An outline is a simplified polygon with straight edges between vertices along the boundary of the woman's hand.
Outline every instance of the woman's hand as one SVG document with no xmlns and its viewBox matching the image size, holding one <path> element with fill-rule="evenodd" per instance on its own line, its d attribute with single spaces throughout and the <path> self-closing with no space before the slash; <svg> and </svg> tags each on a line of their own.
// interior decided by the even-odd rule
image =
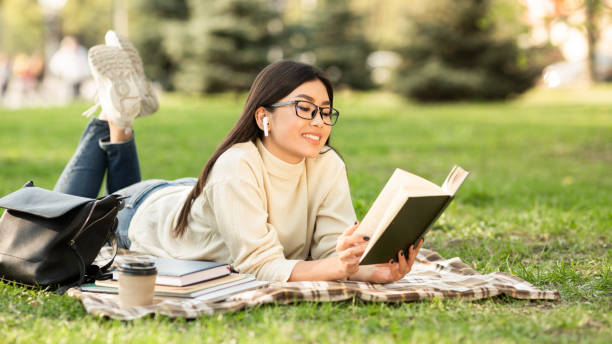
<svg viewBox="0 0 612 344">
<path fill-rule="evenodd" d="M 358 271 L 349 278 L 352 280 L 357 280 L 378 283 L 388 283 L 398 281 L 410 272 L 419 251 L 425 239 L 421 239 L 416 248 L 412 244 L 408 251 L 408 258 L 403 253 L 401 249 L 398 253 L 398 257 L 397 261 L 392 259 L 389 263 L 363 266 L 360 267 Z"/>
<path fill-rule="evenodd" d="M 337 243 L 336 247 L 339 273 L 343 276 L 339 278 L 345 278 L 355 273 L 359 270 L 359 261 L 365 250 L 369 237 L 365 237 L 354 233 L 359 226 L 359 222 L 355 222 L 353 226 L 345 230 L 342 235 L 338 237 Z"/>
<path fill-rule="evenodd" d="M 357 273 L 359 269 L 359 261 L 365 250 L 367 241 L 370 239 L 361 235 L 353 234 L 358 227 L 359 223 L 355 222 L 353 226 L 347 229 L 338 237 L 336 247 L 337 255 L 314 261 L 299 261 L 294 267 L 288 281 L 336 280 L 347 278 L 353 274 Z"/>
</svg>

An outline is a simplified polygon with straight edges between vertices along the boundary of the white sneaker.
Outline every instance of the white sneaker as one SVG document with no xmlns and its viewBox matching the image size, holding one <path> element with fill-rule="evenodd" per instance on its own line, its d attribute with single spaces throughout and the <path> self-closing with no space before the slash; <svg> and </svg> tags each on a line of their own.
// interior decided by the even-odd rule
<svg viewBox="0 0 612 344">
<path fill-rule="evenodd" d="M 97 88 L 97 92 L 96 96 L 97 100 L 95 105 L 84 113 L 85 116 L 91 116 L 96 110 L 99 105 L 103 108 L 100 117 L 108 119 L 127 132 L 131 131 L 131 126 L 134 119 L 140 112 L 141 95 L 137 82 L 137 75 L 133 68 L 130 60 L 127 54 L 120 48 L 103 45 L 98 45 L 89 49 L 88 56 L 89 65 Z"/>
<path fill-rule="evenodd" d="M 120 48 L 127 53 L 137 76 L 138 85 L 142 96 L 140 110 L 138 116 L 147 116 L 156 112 L 159 107 L 158 101 L 149 81 L 146 77 L 141 57 L 136 49 L 128 39 L 122 36 L 119 36 L 114 30 L 108 30 L 105 36 L 106 45 Z"/>
</svg>

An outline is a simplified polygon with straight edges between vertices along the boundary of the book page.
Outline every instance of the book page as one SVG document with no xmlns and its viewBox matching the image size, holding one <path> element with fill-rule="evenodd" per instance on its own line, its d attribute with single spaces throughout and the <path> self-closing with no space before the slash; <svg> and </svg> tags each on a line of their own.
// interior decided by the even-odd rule
<svg viewBox="0 0 612 344">
<path fill-rule="evenodd" d="M 397 169 L 387 182 L 378 196 L 362 220 L 356 233 L 372 237 L 375 231 L 377 226 L 382 218 L 386 209 L 388 208 L 394 197 L 400 188 L 400 181 L 396 174 Z"/>
<path fill-rule="evenodd" d="M 454 174 L 457 169 L 458 165 L 454 165 L 444 181 L 441 187 L 446 190 L 448 190 L 447 189 L 449 182 L 449 181 Z"/>
<path fill-rule="evenodd" d="M 455 165 L 447 177 L 442 187 L 444 189 L 452 196 L 454 196 L 456 192 L 465 180 L 470 173 L 460 167 Z"/>
</svg>

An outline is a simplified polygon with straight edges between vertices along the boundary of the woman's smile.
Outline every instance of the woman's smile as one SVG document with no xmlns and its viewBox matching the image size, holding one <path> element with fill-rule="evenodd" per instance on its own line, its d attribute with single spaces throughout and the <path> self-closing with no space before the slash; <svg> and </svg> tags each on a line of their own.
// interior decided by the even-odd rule
<svg viewBox="0 0 612 344">
<path fill-rule="evenodd" d="M 319 145 L 321 140 L 321 136 L 320 134 L 312 133 L 305 133 L 301 135 L 310 143 L 318 146 Z"/>
</svg>

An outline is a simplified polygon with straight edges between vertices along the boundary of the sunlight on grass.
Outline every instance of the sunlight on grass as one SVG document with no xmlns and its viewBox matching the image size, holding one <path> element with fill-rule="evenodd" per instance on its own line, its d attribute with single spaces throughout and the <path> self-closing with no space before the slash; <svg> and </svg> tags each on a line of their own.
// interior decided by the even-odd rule
<svg viewBox="0 0 612 344">
<path fill-rule="evenodd" d="M 612 85 L 608 84 L 596 84 L 590 87 L 566 88 L 549 89 L 543 86 L 534 88 L 528 92 L 519 99 L 519 103 L 524 104 L 536 105 L 541 104 L 555 104 L 559 105 L 568 104 L 586 104 L 601 105 L 612 104 L 612 99 L 609 94 L 612 94 Z"/>
</svg>

